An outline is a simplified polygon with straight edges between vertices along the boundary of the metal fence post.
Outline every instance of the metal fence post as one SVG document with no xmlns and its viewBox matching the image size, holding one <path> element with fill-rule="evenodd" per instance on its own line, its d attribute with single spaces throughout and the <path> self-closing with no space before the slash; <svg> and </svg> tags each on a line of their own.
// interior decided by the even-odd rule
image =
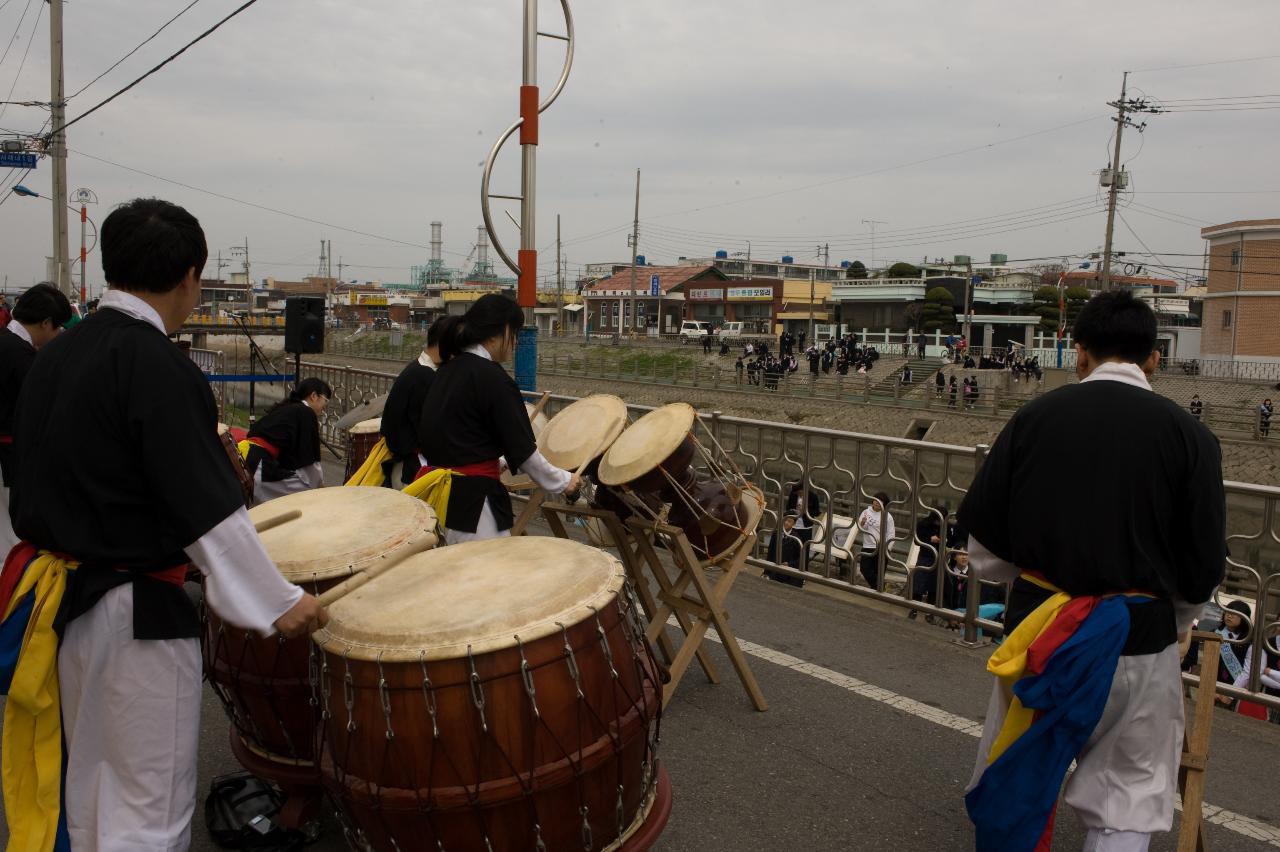
<svg viewBox="0 0 1280 852">
<path fill-rule="evenodd" d="M 876 558 L 877 570 L 877 576 L 874 590 L 878 592 L 884 592 L 887 563 L 887 551 L 889 545 L 887 533 L 889 511 L 887 503 L 882 503 L 881 507 L 879 528 L 877 538 Z"/>
</svg>

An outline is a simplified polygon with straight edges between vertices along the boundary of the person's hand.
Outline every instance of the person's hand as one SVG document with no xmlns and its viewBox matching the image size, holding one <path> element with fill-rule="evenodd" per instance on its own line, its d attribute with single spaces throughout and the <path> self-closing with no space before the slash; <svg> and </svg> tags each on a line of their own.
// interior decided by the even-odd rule
<svg viewBox="0 0 1280 852">
<path fill-rule="evenodd" d="M 277 629 L 286 639 L 313 633 L 327 624 L 329 620 L 327 610 L 314 595 L 304 593 L 301 599 L 274 622 Z"/>
<path fill-rule="evenodd" d="M 580 474 L 573 473 L 569 482 L 564 491 L 565 497 L 572 502 L 576 499 L 582 487 L 583 482 Z"/>
</svg>

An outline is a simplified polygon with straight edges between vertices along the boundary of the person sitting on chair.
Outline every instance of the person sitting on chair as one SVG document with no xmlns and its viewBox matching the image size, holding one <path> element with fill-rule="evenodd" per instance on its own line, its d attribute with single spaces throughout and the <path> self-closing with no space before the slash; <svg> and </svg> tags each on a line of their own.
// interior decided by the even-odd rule
<svg viewBox="0 0 1280 852">
<path fill-rule="evenodd" d="M 794 533 L 797 517 L 791 513 L 784 517 L 782 527 L 771 535 L 767 559 L 773 563 L 800 570 L 801 548 L 801 540 Z M 767 578 L 799 588 L 804 586 L 804 580 L 781 572 L 776 572 L 766 569 L 763 575 Z"/>
</svg>

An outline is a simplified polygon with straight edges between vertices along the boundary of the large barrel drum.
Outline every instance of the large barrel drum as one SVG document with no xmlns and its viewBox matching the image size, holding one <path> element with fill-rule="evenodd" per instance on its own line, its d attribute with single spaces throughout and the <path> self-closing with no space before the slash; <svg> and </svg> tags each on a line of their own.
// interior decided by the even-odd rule
<svg viewBox="0 0 1280 852">
<path fill-rule="evenodd" d="M 436 514 L 426 503 L 394 490 L 366 488 L 326 488 L 286 495 L 249 511 L 255 524 L 297 510 L 302 516 L 261 533 L 265 549 L 285 578 L 316 595 L 374 565 L 399 560 L 437 545 Z M 312 761 L 316 720 L 311 683 L 312 643 L 306 638 L 265 637 L 225 623 L 214 613 L 206 610 L 202 649 L 208 679 L 223 703 L 242 742 L 265 758 L 287 761 Z"/>
<path fill-rule="evenodd" d="M 336 602 L 330 609 L 331 623 L 313 637 L 322 651 L 318 675 L 322 722 L 321 772 L 358 845 L 377 850 L 517 852 L 616 849 L 646 821 L 657 790 L 656 746 L 661 694 L 659 671 L 644 635 L 641 617 L 618 560 L 597 549 L 560 538 L 522 537 L 465 543 L 414 555 Z"/>
</svg>

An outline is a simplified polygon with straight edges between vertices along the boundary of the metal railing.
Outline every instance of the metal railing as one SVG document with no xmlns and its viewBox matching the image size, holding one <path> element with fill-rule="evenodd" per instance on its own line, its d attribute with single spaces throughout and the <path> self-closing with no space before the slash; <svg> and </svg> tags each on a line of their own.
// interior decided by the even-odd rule
<svg viewBox="0 0 1280 852">
<path fill-rule="evenodd" d="M 1003 587 L 983 581 L 975 583 L 952 562 L 944 531 L 937 544 L 915 537 L 921 521 L 930 517 L 946 531 L 985 452 L 985 446 L 967 447 L 724 416 L 716 412 L 699 414 L 723 450 L 767 497 L 751 565 L 960 624 L 964 642 L 977 645 L 983 636 L 1003 635 L 1003 624 L 980 616 L 984 598 L 1005 596 Z M 1266 635 L 1280 628 L 1280 488 L 1227 482 L 1228 542 L 1231 552 L 1221 594 L 1250 598 L 1255 614 L 1248 635 L 1238 644 L 1254 648 L 1246 691 L 1218 684 L 1219 692 L 1280 709 L 1280 698 L 1262 693 L 1259 676 L 1266 650 L 1280 654 L 1280 640 Z M 388 391 L 394 374 L 304 362 L 303 373 L 325 379 L 335 390 L 325 416 L 326 436 L 337 438 L 331 424 L 353 407 Z M 809 491 L 818 495 L 820 509 L 815 516 L 804 510 L 812 532 L 804 534 L 800 570 L 768 560 L 769 541 L 786 513 L 788 491 L 798 482 L 802 489 L 801 506 L 806 506 Z M 858 518 L 878 491 L 889 495 L 879 528 L 886 529 L 888 515 L 895 521 L 894 537 L 881 536 L 873 550 L 863 551 Z M 863 553 L 874 556 L 874 587 L 857 583 Z M 550 417 L 577 398 L 553 394 L 545 410 Z M 647 406 L 628 405 L 633 420 L 653 409 Z"/>
<path fill-rule="evenodd" d="M 207 376 L 224 374 L 226 357 L 224 352 L 217 350 L 197 349 L 193 348 L 188 350 L 189 357 L 202 371 Z M 209 383 L 217 404 L 220 421 L 225 422 L 227 387 L 225 382 L 217 381 Z"/>
</svg>

